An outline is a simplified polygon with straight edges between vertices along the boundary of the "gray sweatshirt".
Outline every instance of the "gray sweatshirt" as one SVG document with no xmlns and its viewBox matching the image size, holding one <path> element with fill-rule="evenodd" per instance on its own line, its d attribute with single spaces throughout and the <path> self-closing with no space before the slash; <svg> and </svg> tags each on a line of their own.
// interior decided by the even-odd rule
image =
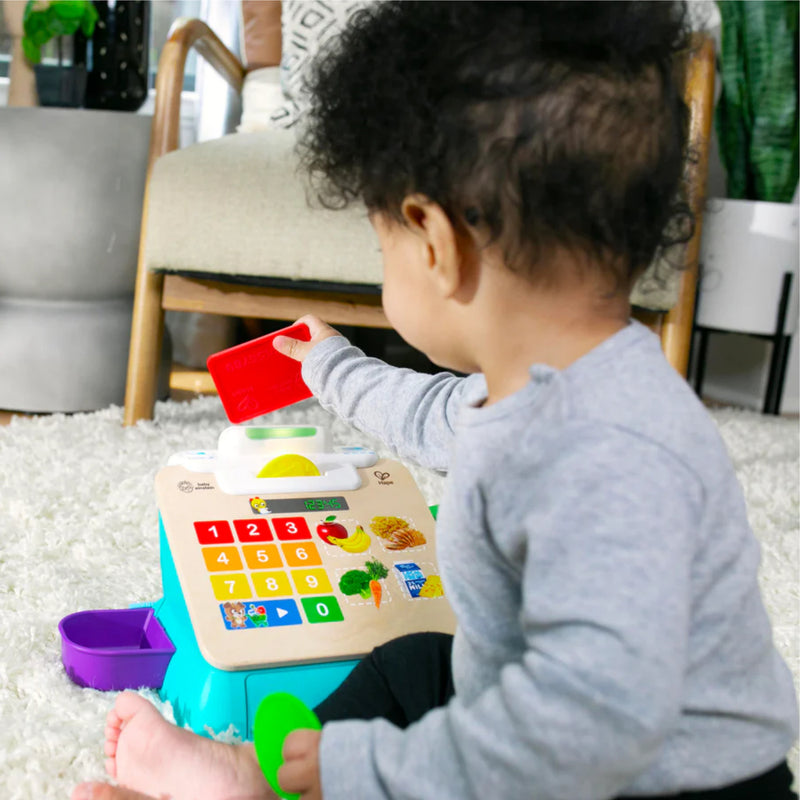
<svg viewBox="0 0 800 800">
<path fill-rule="evenodd" d="M 759 547 L 748 524 L 742 492 L 716 427 L 688 386 L 665 361 L 656 337 L 635 321 L 563 371 L 533 364 L 527 386 L 487 408 L 484 376 L 423 375 L 369 359 L 340 336 L 323 341 L 305 359 L 302 376 L 323 405 L 363 431 L 378 436 L 403 458 L 449 473 L 437 524 L 438 558 L 445 591 L 459 622 L 451 655 L 456 698 L 403 731 L 383 720 L 333 722 L 322 729 L 320 760 L 325 800 L 423 799 L 428 800 L 597 800 L 622 795 L 667 794 L 728 784 L 759 774 L 783 760 L 797 734 L 797 705 L 790 673 L 776 651 L 757 582 Z"/>
</svg>

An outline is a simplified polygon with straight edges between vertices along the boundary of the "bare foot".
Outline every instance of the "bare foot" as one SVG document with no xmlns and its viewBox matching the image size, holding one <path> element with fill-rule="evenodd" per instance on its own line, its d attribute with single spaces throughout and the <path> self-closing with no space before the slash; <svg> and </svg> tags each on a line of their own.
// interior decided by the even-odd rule
<svg viewBox="0 0 800 800">
<path fill-rule="evenodd" d="M 274 797 L 258 764 L 252 745 L 228 745 L 205 738 L 175 726 L 165 720 L 153 705 L 139 694 L 124 692 L 118 696 L 114 707 L 107 716 L 105 736 L 106 771 L 123 787 L 156 797 L 168 796 L 172 800 L 266 800 Z"/>
</svg>

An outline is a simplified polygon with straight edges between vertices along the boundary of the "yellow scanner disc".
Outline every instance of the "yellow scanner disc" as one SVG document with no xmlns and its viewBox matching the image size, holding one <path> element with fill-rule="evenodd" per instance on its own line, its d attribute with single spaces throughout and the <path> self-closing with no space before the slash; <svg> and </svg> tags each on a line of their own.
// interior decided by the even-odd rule
<svg viewBox="0 0 800 800">
<path fill-rule="evenodd" d="M 296 477 L 304 476 L 320 476 L 321 474 L 316 465 L 310 460 L 302 455 L 294 454 L 283 454 L 272 459 L 264 465 L 257 475 L 258 478 Z"/>
</svg>

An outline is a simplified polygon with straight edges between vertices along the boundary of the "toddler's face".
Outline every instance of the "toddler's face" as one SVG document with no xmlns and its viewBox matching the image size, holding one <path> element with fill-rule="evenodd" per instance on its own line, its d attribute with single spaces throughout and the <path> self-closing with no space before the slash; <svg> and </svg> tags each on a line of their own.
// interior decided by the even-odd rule
<svg viewBox="0 0 800 800">
<path fill-rule="evenodd" d="M 435 364 L 449 369 L 463 369 L 453 347 L 453 339 L 442 320 L 446 302 L 434 288 L 430 273 L 430 252 L 424 239 L 409 228 L 380 214 L 372 214 L 371 220 L 378 237 L 382 253 L 384 270 L 382 296 L 383 307 L 389 321 L 407 343 L 421 351 Z"/>
</svg>

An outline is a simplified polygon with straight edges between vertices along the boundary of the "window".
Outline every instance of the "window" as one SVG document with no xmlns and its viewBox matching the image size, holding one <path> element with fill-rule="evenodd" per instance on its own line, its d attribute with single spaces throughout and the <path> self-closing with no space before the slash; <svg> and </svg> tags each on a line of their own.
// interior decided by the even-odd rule
<svg viewBox="0 0 800 800">
<path fill-rule="evenodd" d="M 170 27 L 176 18 L 183 17 L 202 17 L 201 4 L 202 0 L 158 0 L 151 3 L 149 68 L 150 80 L 150 89 L 154 88 L 158 61 Z M 192 49 L 188 55 L 184 77 L 183 91 L 194 91 L 196 74 L 197 54 Z"/>
<path fill-rule="evenodd" d="M 8 76 L 11 53 L 12 43 L 10 35 L 6 32 L 4 17 L 0 8 L 0 78 L 4 78 Z"/>
<path fill-rule="evenodd" d="M 150 29 L 149 74 L 150 88 L 154 87 L 158 61 L 170 27 L 176 18 L 183 17 L 201 17 L 202 0 L 158 0 L 150 3 Z M 10 36 L 6 30 L 3 16 L 0 12 L 0 78 L 8 78 L 12 44 Z M 184 91 L 194 91 L 197 57 L 195 52 L 191 51 L 188 57 L 184 79 Z M 25 0 L 16 0 L 21 3 Z"/>
</svg>

